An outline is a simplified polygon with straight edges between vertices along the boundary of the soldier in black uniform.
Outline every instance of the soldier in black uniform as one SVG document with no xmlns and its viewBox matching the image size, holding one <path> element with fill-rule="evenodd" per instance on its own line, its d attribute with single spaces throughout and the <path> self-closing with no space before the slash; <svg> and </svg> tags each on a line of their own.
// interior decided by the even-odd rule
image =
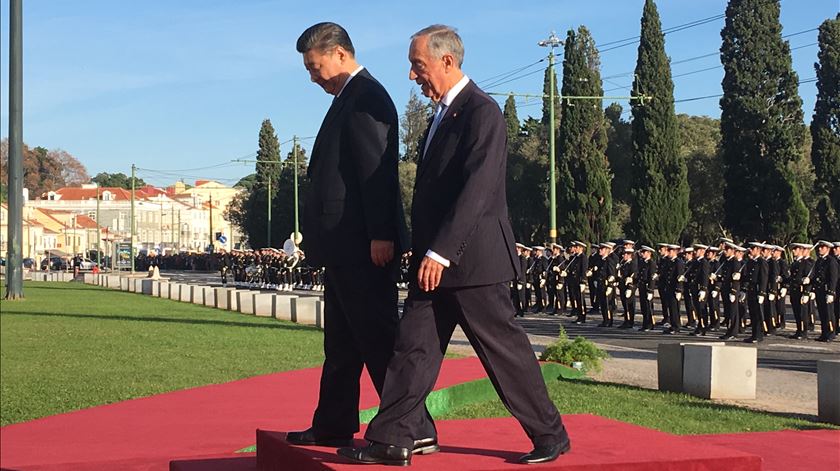
<svg viewBox="0 0 840 471">
<path fill-rule="evenodd" d="M 659 258 L 657 264 L 657 271 L 655 275 L 657 283 L 662 314 L 663 318 L 657 325 L 661 325 L 665 329 L 670 328 L 670 304 L 665 302 L 666 297 L 667 287 L 664 280 L 670 277 L 672 272 L 675 268 L 672 260 L 668 256 L 668 248 L 670 244 L 664 243 L 658 243 L 659 253 Z"/>
<path fill-rule="evenodd" d="M 220 251 L 218 254 L 221 278 L 222 285 L 225 286 L 227 285 L 227 280 L 228 272 L 231 268 L 232 261 L 231 260 L 231 255 L 224 249 L 220 249 Z"/>
<path fill-rule="evenodd" d="M 562 287 L 558 287 L 561 282 L 559 275 L 565 264 L 565 259 L 563 255 L 563 247 L 558 244 L 554 243 L 550 245 L 551 249 L 551 255 L 546 261 L 545 276 L 546 280 L 547 304 L 546 313 L 550 315 L 556 315 L 561 309 L 561 305 L 562 291 Z"/>
<path fill-rule="evenodd" d="M 545 280 L 545 259 L 543 255 L 545 248 L 542 246 L 534 246 L 529 268 L 528 270 L 529 276 L 528 278 L 534 293 L 534 304 L 530 312 L 535 313 L 539 313 L 543 311 L 545 306 L 544 292 Z"/>
<path fill-rule="evenodd" d="M 800 243 L 792 243 L 790 246 L 793 252 L 794 258 L 791 264 L 788 279 L 788 285 L 791 305 L 796 325 L 796 332 L 789 338 L 796 339 L 806 339 L 807 335 L 810 318 L 810 306 L 809 285 L 804 283 L 806 277 L 812 276 L 813 261 L 810 257 L 811 245 Z"/>
<path fill-rule="evenodd" d="M 573 254 L 571 259 L 566 269 L 566 282 L 569 289 L 569 295 L 571 302 L 571 314 L 576 316 L 575 324 L 581 324 L 585 322 L 586 318 L 586 310 L 585 299 L 583 293 L 587 281 L 586 274 L 589 269 L 588 258 L 585 252 L 586 248 L 586 244 L 578 240 L 571 242 Z"/>
<path fill-rule="evenodd" d="M 532 287 L 530 281 L 530 271 L 532 259 L 531 254 L 531 247 L 524 246 L 522 250 L 522 254 L 520 257 L 521 271 L 523 279 L 523 312 L 526 313 L 531 309 L 531 297 Z"/>
<path fill-rule="evenodd" d="M 525 285 L 524 274 L 527 267 L 527 260 L 524 254 L 525 244 L 515 243 L 516 251 L 519 258 L 519 262 L 523 268 L 521 271 L 517 271 L 516 278 L 511 283 L 511 294 L 515 311 L 515 317 L 524 317 L 525 295 Z"/>
<path fill-rule="evenodd" d="M 717 278 L 717 273 L 721 265 L 721 261 L 718 256 L 719 250 L 717 247 L 711 246 L 706 249 L 706 260 L 708 261 L 710 274 L 708 278 L 709 282 L 708 286 L 710 290 L 707 295 L 707 307 L 710 325 L 708 330 L 717 331 L 720 326 L 720 296 L 721 292 L 719 282 Z M 714 281 L 712 275 L 716 275 Z"/>
<path fill-rule="evenodd" d="M 782 330 L 786 329 L 786 310 L 785 299 L 788 289 L 789 267 L 788 262 L 784 256 L 785 248 L 774 244 L 772 258 L 777 267 L 777 281 L 778 291 L 773 295 L 774 299 L 770 300 L 774 303 L 775 322 L 777 330 Z"/>
<path fill-rule="evenodd" d="M 768 264 L 763 255 L 764 244 L 754 241 L 750 245 L 750 252 L 743 275 L 742 282 L 746 294 L 749 313 L 751 321 L 752 336 L 744 341 L 748 343 L 755 343 L 763 341 L 766 332 L 768 328 L 765 323 L 765 317 L 763 311 L 767 294 L 768 284 Z"/>
<path fill-rule="evenodd" d="M 624 246 L 623 253 L 623 258 L 619 265 L 618 275 L 619 285 L 618 290 L 622 305 L 624 316 L 624 322 L 618 327 L 624 329 L 635 327 L 635 295 L 638 276 L 638 262 L 635 256 L 635 250 L 631 247 Z"/>
<path fill-rule="evenodd" d="M 685 262 L 676 255 L 681 246 L 672 244 L 667 246 L 667 256 L 668 264 L 672 266 L 667 277 L 661 275 L 660 280 L 660 286 L 664 288 L 665 297 L 662 301 L 663 305 L 667 305 L 670 318 L 670 327 L 662 331 L 665 334 L 676 334 L 680 332 L 680 312 L 679 303 L 682 298 L 684 290 L 683 285 L 685 278 Z M 663 293 L 662 288 L 659 293 Z"/>
<path fill-rule="evenodd" d="M 694 281 L 696 265 L 695 263 L 696 259 L 693 247 L 687 247 L 682 249 L 681 256 L 685 266 L 685 272 L 682 278 L 677 280 L 683 283 L 684 288 L 683 295 L 683 301 L 688 321 L 684 328 L 695 329 L 697 325 L 694 301 L 692 298 L 692 293 L 689 288 Z"/>
<path fill-rule="evenodd" d="M 724 310 L 724 321 L 728 327 L 726 333 L 720 338 L 724 340 L 730 340 L 735 339 L 741 328 L 740 311 L 738 304 L 740 292 L 742 264 L 736 254 L 740 251 L 740 247 L 732 243 L 727 242 L 724 253 L 726 257 L 723 264 L 719 277 L 721 281 L 721 294 Z"/>
<path fill-rule="evenodd" d="M 606 242 L 599 245 L 599 256 L 601 260 L 598 269 L 593 275 L 596 279 L 597 291 L 597 301 L 602 317 L 602 323 L 597 327 L 611 327 L 613 323 L 613 306 L 611 299 L 614 295 L 615 288 L 617 283 L 617 266 L 611 259 L 612 246 Z"/>
<path fill-rule="evenodd" d="M 823 342 L 828 342 L 836 338 L 834 312 L 834 305 L 836 301 L 838 278 L 838 262 L 831 254 L 834 244 L 830 242 L 821 240 L 816 243 L 818 255 L 814 265 L 813 275 L 810 280 L 816 299 L 817 308 L 821 324 L 821 335 L 817 340 Z"/>
<path fill-rule="evenodd" d="M 767 294 L 762 307 L 766 329 L 766 333 L 769 335 L 775 334 L 778 326 L 776 311 L 776 299 L 778 295 L 781 283 L 781 277 L 779 273 L 780 268 L 773 256 L 774 245 L 770 244 L 763 244 L 762 251 L 762 256 L 766 261 L 768 269 L 768 277 Z"/>
<path fill-rule="evenodd" d="M 597 277 L 595 275 L 600 268 L 603 258 L 599 255 L 600 249 L 599 245 L 596 244 L 591 246 L 587 261 L 588 269 L 585 273 L 586 275 L 590 301 L 590 313 L 597 313 L 601 311 L 598 305 L 597 286 Z"/>
<path fill-rule="evenodd" d="M 637 283 L 639 291 L 638 295 L 639 299 L 642 317 L 642 325 L 639 331 L 648 331 L 653 330 L 653 300 L 656 283 L 657 263 L 652 257 L 654 250 L 648 246 L 642 245 L 639 252 L 640 256 L 638 261 Z"/>
<path fill-rule="evenodd" d="M 836 336 L 840 327 L 840 302 L 837 298 L 840 294 L 840 276 L 838 276 L 838 280 L 835 286 L 835 290 L 834 291 L 835 295 L 834 304 L 834 317 L 835 321 L 834 326 L 834 333 Z M 836 264 L 840 270 L 840 242 L 833 242 L 834 246 L 832 253 L 836 263 Z"/>
<path fill-rule="evenodd" d="M 693 271 L 687 291 L 689 291 L 693 305 L 694 311 L 697 317 L 697 325 L 695 329 L 691 334 L 696 335 L 706 335 L 710 327 L 710 323 L 707 298 L 710 296 L 710 283 L 709 278 L 711 274 L 711 267 L 709 261 L 706 256 L 708 246 L 701 244 L 696 244 L 693 246 L 695 255 Z"/>
</svg>

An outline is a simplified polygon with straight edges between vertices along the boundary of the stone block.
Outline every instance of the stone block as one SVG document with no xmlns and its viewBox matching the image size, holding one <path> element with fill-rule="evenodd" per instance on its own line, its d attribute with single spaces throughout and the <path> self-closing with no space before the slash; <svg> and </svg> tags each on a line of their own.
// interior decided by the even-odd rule
<svg viewBox="0 0 840 471">
<path fill-rule="evenodd" d="M 818 388 L 818 416 L 821 421 L 840 425 L 840 360 L 821 360 L 817 362 Z"/>
<path fill-rule="evenodd" d="M 139 292 L 145 295 L 153 295 L 155 281 L 150 279 L 141 279 L 141 288 Z"/>
<path fill-rule="evenodd" d="M 190 302 L 194 304 L 204 305 L 204 286 L 196 285 L 190 285 Z"/>
<path fill-rule="evenodd" d="M 230 292 L 235 290 L 232 288 L 220 288 L 216 287 L 218 288 L 214 288 L 215 296 L 215 302 L 214 307 L 227 310 L 229 307 Z"/>
<path fill-rule="evenodd" d="M 238 293 L 242 291 L 250 291 L 248 290 L 239 289 L 236 289 L 228 291 L 228 295 L 227 304 L 228 305 L 227 309 L 231 311 L 240 311 L 239 306 L 239 298 Z"/>
<path fill-rule="evenodd" d="M 142 293 L 143 293 L 143 283 L 144 279 L 142 278 L 133 278 L 132 280 L 131 278 L 130 288 L 129 292 Z"/>
<path fill-rule="evenodd" d="M 192 285 L 186 284 L 181 285 L 180 295 L 178 299 L 179 301 L 188 303 L 192 302 Z"/>
<path fill-rule="evenodd" d="M 661 343 L 658 345 L 657 358 L 657 365 L 658 387 L 659 391 L 683 392 L 683 344 L 679 343 Z"/>
<path fill-rule="evenodd" d="M 292 321 L 292 313 L 291 300 L 299 297 L 295 295 L 279 294 L 275 294 L 273 300 L 272 313 L 275 318 L 281 320 Z"/>
<path fill-rule="evenodd" d="M 170 288 L 169 295 L 169 299 L 179 301 L 180 299 L 182 287 L 183 285 L 179 283 L 170 283 L 169 288 Z"/>
<path fill-rule="evenodd" d="M 119 280 L 119 289 L 123 291 L 128 291 L 130 283 L 129 284 L 130 279 L 126 277 L 120 277 Z"/>
<path fill-rule="evenodd" d="M 322 312 L 320 300 L 315 297 L 298 297 L 291 299 L 292 321 L 304 325 L 310 325 L 317 326 L 322 324 Z"/>
<path fill-rule="evenodd" d="M 216 293 L 214 288 L 207 286 L 203 286 L 203 305 L 211 307 L 215 307 L 216 297 Z"/>
<path fill-rule="evenodd" d="M 171 283 L 167 282 L 159 282 L 159 287 L 158 291 L 157 296 L 161 298 L 167 299 L 169 298 L 170 286 Z"/>
<path fill-rule="evenodd" d="M 253 312 L 256 316 L 267 317 L 272 317 L 273 313 L 273 299 L 276 294 L 268 293 L 263 293 L 255 292 L 253 295 Z"/>
<path fill-rule="evenodd" d="M 108 279 L 107 283 L 107 287 L 111 288 L 112 289 L 120 289 L 120 283 L 121 278 L 117 275 L 110 275 L 106 278 Z"/>
<path fill-rule="evenodd" d="M 97 284 L 97 281 L 98 275 L 91 273 L 84 273 L 83 276 L 83 282 L 86 284 L 93 285 Z"/>
<path fill-rule="evenodd" d="M 683 392 L 699 397 L 710 399 L 755 399 L 756 391 L 757 349 L 752 347 L 729 346 L 718 343 L 716 344 L 685 344 L 683 352 Z"/>
<path fill-rule="evenodd" d="M 257 292 L 245 290 L 237 291 L 237 310 L 243 314 L 247 314 L 254 315 L 254 296 Z"/>
</svg>

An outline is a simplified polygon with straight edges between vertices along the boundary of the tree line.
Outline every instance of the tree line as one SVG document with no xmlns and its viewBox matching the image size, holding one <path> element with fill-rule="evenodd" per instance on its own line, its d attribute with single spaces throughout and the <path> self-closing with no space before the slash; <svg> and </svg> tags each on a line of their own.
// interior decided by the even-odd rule
<svg viewBox="0 0 840 471">
<path fill-rule="evenodd" d="M 813 238 L 840 240 L 840 14 L 819 26 L 819 54 L 815 65 L 818 94 L 809 132 L 798 93 L 799 80 L 791 65 L 790 45 L 782 37 L 779 0 L 729 0 L 719 53 L 724 70 L 720 119 L 675 114 L 674 87 L 661 24 L 654 0 L 646 0 L 641 17 L 641 31 L 630 108 L 626 111 L 616 102 L 605 107 L 600 99 L 573 100 L 562 96 L 603 97 L 599 55 L 594 38 L 585 26 L 568 30 L 565 39 L 559 93 L 555 93 L 555 115 L 558 240 L 565 243 L 575 239 L 593 242 L 626 236 L 642 243 L 667 242 L 689 244 L 727 236 L 742 240 L 766 240 L 780 244 Z M 548 241 L 549 200 L 549 98 L 543 100 L 542 117 L 519 119 L 515 99 L 511 94 L 503 106 L 508 138 L 507 183 L 509 211 L 517 240 L 527 243 Z M 265 246 L 265 216 L 268 198 L 272 198 L 273 245 L 281 244 L 292 228 L 290 188 L 294 170 L 289 163 L 290 151 L 282 165 L 257 163 L 255 174 L 244 179 L 241 186 L 252 186 L 253 191 L 244 194 L 230 212 L 231 220 L 240 225 L 252 246 Z M 420 143 L 432 115 L 433 106 L 412 91 L 400 121 L 402 152 L 399 170 L 403 203 L 409 216 Z M 260 130 L 258 160 L 279 161 L 279 144 L 268 119 Z M 552 70 L 545 69 L 544 96 L 549 96 Z M 305 176 L 305 160 L 300 158 L 299 177 Z M 272 194 L 267 194 L 267 179 L 272 179 Z"/>
</svg>

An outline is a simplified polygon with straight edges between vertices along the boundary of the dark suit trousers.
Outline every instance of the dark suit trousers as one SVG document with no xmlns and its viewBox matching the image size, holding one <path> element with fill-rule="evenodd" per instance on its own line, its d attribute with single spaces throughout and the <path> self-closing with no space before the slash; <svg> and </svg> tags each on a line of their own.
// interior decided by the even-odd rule
<svg viewBox="0 0 840 471">
<path fill-rule="evenodd" d="M 389 365 L 379 412 L 367 428 L 365 439 L 411 449 L 415 438 L 428 437 L 435 427 L 425 411 L 424 402 L 436 382 L 446 348 L 456 325 L 460 325 L 477 354 L 502 402 L 519 422 L 535 445 L 550 445 L 559 443 L 567 436 L 560 415 L 548 396 L 546 387 L 527 335 L 513 319 L 514 312 L 506 282 L 487 286 L 445 289 L 439 288 L 432 293 L 420 292 L 415 285 L 410 289 L 398 330 L 394 356 Z"/>
<path fill-rule="evenodd" d="M 324 298 L 324 346 L 325 358 L 320 384 L 319 402 L 315 412 L 312 425 L 319 435 L 332 436 L 349 435 L 359 431 L 359 412 L 360 376 L 365 365 L 377 391 L 381 395 L 388 363 L 392 355 L 397 322 L 397 289 L 390 271 L 368 263 L 364 265 L 333 267 L 327 268 Z"/>
</svg>

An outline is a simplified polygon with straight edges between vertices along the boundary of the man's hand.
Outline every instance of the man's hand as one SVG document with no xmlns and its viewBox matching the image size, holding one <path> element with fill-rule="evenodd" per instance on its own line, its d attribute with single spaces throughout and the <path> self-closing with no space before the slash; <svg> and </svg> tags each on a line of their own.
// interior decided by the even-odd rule
<svg viewBox="0 0 840 471">
<path fill-rule="evenodd" d="M 443 265 L 427 256 L 425 256 L 421 262 L 418 272 L 418 281 L 420 289 L 427 292 L 435 290 L 439 284 L 441 279 L 442 273 L 445 267 Z"/>
<path fill-rule="evenodd" d="M 383 267 L 393 259 L 394 255 L 394 241 L 378 240 L 371 240 L 371 259 L 374 265 L 381 267 Z"/>
</svg>

